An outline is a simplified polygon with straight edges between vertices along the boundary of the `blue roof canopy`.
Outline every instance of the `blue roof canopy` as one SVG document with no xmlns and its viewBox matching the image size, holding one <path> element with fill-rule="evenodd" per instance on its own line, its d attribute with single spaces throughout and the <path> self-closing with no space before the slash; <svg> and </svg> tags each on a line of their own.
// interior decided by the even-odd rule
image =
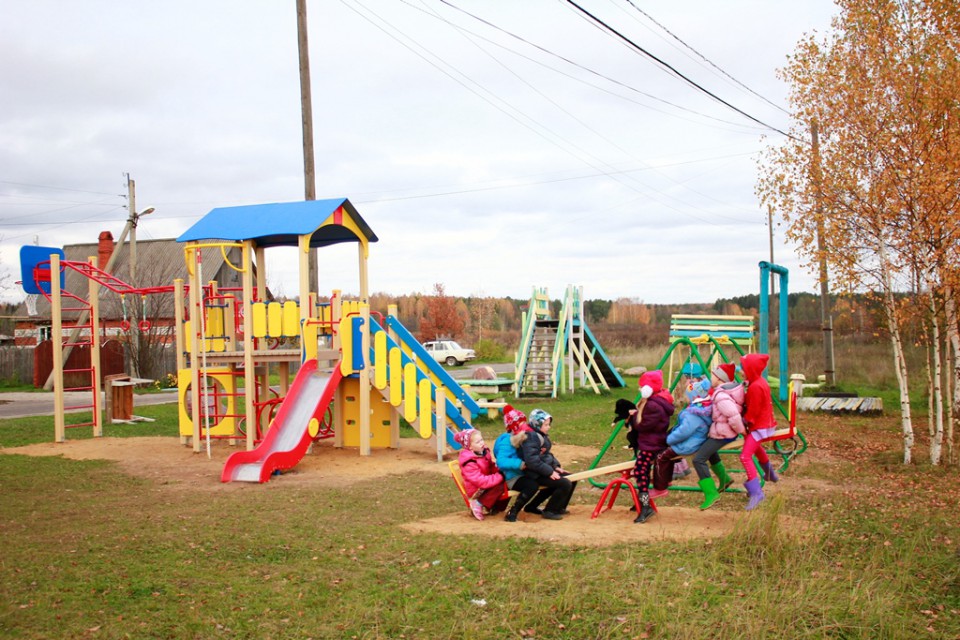
<svg viewBox="0 0 960 640">
<path fill-rule="evenodd" d="M 252 240 L 260 247 L 285 246 L 298 246 L 298 237 L 311 234 L 310 247 L 322 247 L 344 242 L 357 242 L 361 240 L 353 229 L 340 223 L 320 226 L 341 208 L 344 219 L 348 216 L 363 235 L 367 242 L 378 242 L 377 237 L 346 197 L 321 200 L 214 208 L 178 238 L 178 242 L 209 240 L 239 241 Z"/>
</svg>

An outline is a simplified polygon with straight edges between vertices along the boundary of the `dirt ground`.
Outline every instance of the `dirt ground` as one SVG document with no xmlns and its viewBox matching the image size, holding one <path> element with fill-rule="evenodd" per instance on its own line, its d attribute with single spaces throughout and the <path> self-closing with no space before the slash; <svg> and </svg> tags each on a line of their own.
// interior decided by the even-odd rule
<svg viewBox="0 0 960 640">
<path fill-rule="evenodd" d="M 480 523 L 465 509 L 451 480 L 451 512 L 447 515 L 403 524 L 403 528 L 412 532 L 429 534 L 482 535 L 496 537 L 528 537 L 559 544 L 583 546 L 600 546 L 628 540 L 639 541 L 709 539 L 724 535 L 750 514 L 742 511 L 743 494 L 726 494 L 721 501 L 738 505 L 735 511 L 713 509 L 706 511 L 677 505 L 676 497 L 669 495 L 658 501 L 659 515 L 642 525 L 634 525 L 628 494 L 623 491 L 615 506 L 594 520 L 591 516 L 601 492 L 584 481 L 579 485 L 568 515 L 562 521 L 548 521 L 534 515 L 522 514 L 518 523 L 506 523 L 501 515 L 490 516 Z M 125 473 L 153 480 L 163 491 L 263 491 L 259 485 L 246 483 L 221 484 L 220 475 L 227 457 L 243 446 L 233 447 L 222 441 L 212 443 L 210 459 L 204 449 L 198 454 L 169 437 L 105 438 L 38 444 L 15 448 L 0 448 L 0 453 L 45 456 L 61 455 L 70 459 L 103 459 L 115 461 Z M 448 475 L 447 462 L 437 462 L 435 440 L 402 439 L 398 450 L 374 450 L 369 458 L 361 457 L 356 449 L 335 449 L 330 441 L 322 441 L 292 470 L 272 479 L 271 483 L 294 484 L 305 487 L 341 487 L 387 475 L 401 475 L 415 471 Z M 567 468 L 574 470 L 587 468 L 598 452 L 582 447 L 555 445 L 554 452 Z M 764 487 L 768 495 L 791 490 L 791 477 L 782 482 Z"/>
</svg>

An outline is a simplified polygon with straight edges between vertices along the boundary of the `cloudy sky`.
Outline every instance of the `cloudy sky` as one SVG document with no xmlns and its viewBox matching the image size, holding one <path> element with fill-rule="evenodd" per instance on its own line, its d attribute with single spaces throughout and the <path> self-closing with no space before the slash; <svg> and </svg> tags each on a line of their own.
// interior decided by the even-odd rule
<svg viewBox="0 0 960 640">
<path fill-rule="evenodd" d="M 586 298 L 635 298 L 650 303 L 702 302 L 759 291 L 758 261 L 770 259 L 768 223 L 754 193 L 757 153 L 790 128 L 785 87 L 775 75 L 804 33 L 824 33 L 835 10 L 830 0 L 575 0 L 308 0 L 318 198 L 348 197 L 381 240 L 371 247 L 370 289 L 395 294 L 431 291 L 436 282 L 455 295 L 527 297 L 536 285 L 559 297 L 568 284 L 583 286 Z M 1 0 L 0 55 L 0 264 L 7 275 L 4 299 L 20 300 L 18 250 L 27 243 L 51 247 L 94 241 L 103 229 L 119 238 L 127 217 L 126 174 L 136 181 L 136 209 L 156 208 L 139 222 L 138 239 L 175 238 L 214 207 L 301 200 L 304 196 L 295 0 L 166 0 L 162 2 Z M 320 289 L 357 292 L 356 251 L 353 245 L 320 251 Z M 293 249 L 267 253 L 268 281 L 275 292 L 297 293 Z M 775 228 L 774 261 L 790 269 L 791 291 L 814 291 L 816 283 Z"/>
</svg>

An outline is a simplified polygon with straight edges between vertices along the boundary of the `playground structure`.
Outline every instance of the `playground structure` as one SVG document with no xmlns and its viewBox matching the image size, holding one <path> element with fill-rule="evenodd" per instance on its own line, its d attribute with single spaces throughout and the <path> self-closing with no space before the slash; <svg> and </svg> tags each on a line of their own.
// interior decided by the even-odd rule
<svg viewBox="0 0 960 640">
<path fill-rule="evenodd" d="M 584 316 L 582 287 L 567 286 L 558 316 L 554 319 L 550 307 L 550 299 L 545 288 L 534 288 L 527 311 L 523 314 L 520 344 L 515 361 L 515 396 L 542 396 L 557 397 L 559 393 L 574 391 L 577 385 L 583 387 L 590 386 L 595 393 L 615 387 L 624 387 L 625 383 L 588 327 Z"/>
<path fill-rule="evenodd" d="M 780 289 L 779 320 L 779 377 L 767 376 L 770 386 L 773 405 L 789 425 L 762 442 L 771 460 L 779 460 L 778 472 L 786 471 L 792 459 L 806 450 L 807 442 L 797 425 L 797 396 L 802 394 L 801 379 L 791 379 L 787 385 L 780 382 L 786 380 L 789 363 L 788 344 L 788 270 L 784 267 L 766 262 L 760 262 L 759 331 L 755 337 L 752 330 L 753 320 L 748 316 L 709 316 L 675 315 L 671 323 L 670 344 L 655 368 L 660 369 L 669 364 L 671 373 L 665 377 L 665 385 L 673 394 L 683 377 L 698 377 L 709 374 L 713 367 L 722 362 L 737 362 L 740 357 L 751 351 L 756 343 L 760 353 L 769 353 L 769 302 L 771 274 L 779 278 Z M 600 463 L 626 424 L 621 420 L 613 424 L 612 432 L 589 468 L 599 468 Z M 724 447 L 719 453 L 729 455 L 740 455 L 739 439 Z M 701 491 L 698 486 L 671 486 L 671 490 Z M 681 364 L 674 377 L 672 370 L 675 357 L 680 357 Z M 608 485 L 587 478 L 593 486 L 606 489 Z M 741 492 L 741 489 L 727 488 L 727 492 Z M 633 402 L 638 403 L 642 397 L 638 393 Z"/>
<path fill-rule="evenodd" d="M 400 415 L 425 438 L 436 437 L 438 458 L 456 445 L 452 435 L 482 411 L 478 405 L 401 324 L 392 305 L 385 317 L 369 310 L 367 272 L 368 245 L 378 239 L 347 198 L 214 209 L 180 236 L 190 282 L 179 279 L 164 287 L 135 288 L 89 263 L 63 260 L 63 250 L 25 246 L 21 252 L 24 289 L 50 299 L 54 337 L 71 329 L 77 336 L 54 349 L 55 440 L 62 443 L 66 427 L 93 425 L 94 436 L 102 436 L 101 379 L 97 348 L 91 348 L 91 367 L 77 372 L 64 370 L 63 351 L 75 346 L 95 346 L 99 335 L 99 287 L 105 287 L 120 295 L 173 294 L 174 300 L 181 441 L 199 452 L 205 440 L 208 453 L 213 439 L 244 440 L 247 451 L 228 460 L 222 479 L 264 482 L 275 471 L 295 466 L 315 439 L 332 437 L 337 447 L 357 447 L 362 455 L 398 445 Z M 309 290 L 308 251 L 342 242 L 358 243 L 360 297 L 344 301 L 338 289 L 326 300 Z M 265 250 L 280 246 L 297 246 L 299 259 L 299 298 L 283 302 L 267 300 Z M 224 288 L 203 279 L 204 252 L 217 251 L 226 265 L 240 273 L 241 288 Z M 87 277 L 89 298 L 62 289 L 66 269 Z M 64 425 L 65 409 L 91 409 L 92 422 Z M 90 403 L 66 408 L 64 391 L 89 391 Z M 82 374 L 89 383 L 65 390 L 64 373 Z M 72 327 L 64 327 L 64 313 L 80 316 Z M 149 330 L 149 319 L 140 321 L 140 331 Z"/>
<path fill-rule="evenodd" d="M 212 283 L 203 296 L 191 294 L 177 335 L 189 359 L 180 372 L 180 434 L 198 452 L 204 440 L 209 451 L 211 439 L 246 439 L 246 451 L 233 454 L 224 467 L 222 481 L 267 481 L 273 472 L 294 467 L 315 439 L 332 437 L 336 447 L 357 447 L 361 455 L 371 455 L 371 449 L 398 447 L 400 414 L 424 438 L 436 437 L 438 459 L 455 444 L 452 436 L 482 410 L 401 324 L 392 306 L 385 317 L 369 310 L 367 264 L 370 244 L 378 239 L 347 198 L 326 200 L 231 207 L 214 209 L 177 239 L 183 244 L 191 280 L 189 292 L 202 291 L 203 252 L 236 250 L 241 258 L 232 266 L 241 274 L 242 286 L 239 294 L 216 291 Z M 358 243 L 360 299 L 346 301 L 336 289 L 326 301 L 309 288 L 308 251 L 344 242 Z M 299 260 L 299 297 L 282 303 L 266 299 L 265 249 L 283 246 L 297 247 Z M 271 384 L 271 366 L 279 380 L 276 398 Z M 292 364 L 300 365 L 295 381 L 289 384 Z"/>
</svg>

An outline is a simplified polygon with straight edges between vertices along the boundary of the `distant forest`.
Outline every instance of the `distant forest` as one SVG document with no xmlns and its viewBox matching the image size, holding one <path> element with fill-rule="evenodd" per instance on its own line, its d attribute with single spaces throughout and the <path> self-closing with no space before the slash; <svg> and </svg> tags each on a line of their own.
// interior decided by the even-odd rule
<svg viewBox="0 0 960 640">
<path fill-rule="evenodd" d="M 464 346 L 473 347 L 483 340 L 491 340 L 508 349 L 516 348 L 519 343 L 522 314 L 528 307 L 529 299 L 458 297 L 444 295 L 442 285 L 432 295 L 417 293 L 399 296 L 382 293 L 374 293 L 370 299 L 371 310 L 385 313 L 389 304 L 397 304 L 400 321 L 422 340 L 443 337 L 459 340 Z M 649 304 L 635 299 L 621 298 L 615 300 L 589 299 L 584 302 L 586 322 L 605 346 L 626 348 L 658 345 L 667 341 L 670 319 L 675 314 L 759 315 L 759 295 L 753 294 L 701 304 Z M 837 338 L 852 337 L 864 342 L 888 339 L 878 302 L 869 295 L 844 295 L 831 298 L 834 331 Z M 813 343 L 821 339 L 820 297 L 809 293 L 789 294 L 789 321 L 791 341 Z M 19 304 L 0 304 L 0 334 L 13 335 L 15 314 L 24 312 Z M 771 330 L 778 321 L 778 296 L 771 296 Z M 559 314 L 562 302 L 558 298 L 551 303 L 554 316 Z"/>
<path fill-rule="evenodd" d="M 529 305 L 529 299 L 457 297 L 444 295 L 442 285 L 433 295 L 419 294 L 396 296 L 380 293 L 370 296 L 371 310 L 386 312 L 388 304 L 397 304 L 399 319 L 422 340 L 443 337 L 459 340 L 466 346 L 473 346 L 482 340 L 493 340 L 511 349 L 519 343 L 522 314 Z M 621 298 L 615 300 L 595 299 L 584 300 L 584 311 L 587 323 L 603 344 L 615 347 L 635 347 L 662 344 L 667 341 L 671 316 L 675 314 L 740 315 L 759 316 L 759 294 L 753 294 L 701 304 L 648 304 L 635 299 Z M 852 337 L 865 342 L 887 339 L 880 306 L 873 297 L 866 295 L 845 295 L 831 297 L 834 333 L 838 337 Z M 788 295 L 790 340 L 813 343 L 821 339 L 821 311 L 820 296 L 809 293 L 797 293 Z M 771 329 L 775 329 L 779 316 L 779 296 L 771 295 Z M 559 298 L 550 304 L 555 318 L 559 313 L 562 302 Z"/>
</svg>

